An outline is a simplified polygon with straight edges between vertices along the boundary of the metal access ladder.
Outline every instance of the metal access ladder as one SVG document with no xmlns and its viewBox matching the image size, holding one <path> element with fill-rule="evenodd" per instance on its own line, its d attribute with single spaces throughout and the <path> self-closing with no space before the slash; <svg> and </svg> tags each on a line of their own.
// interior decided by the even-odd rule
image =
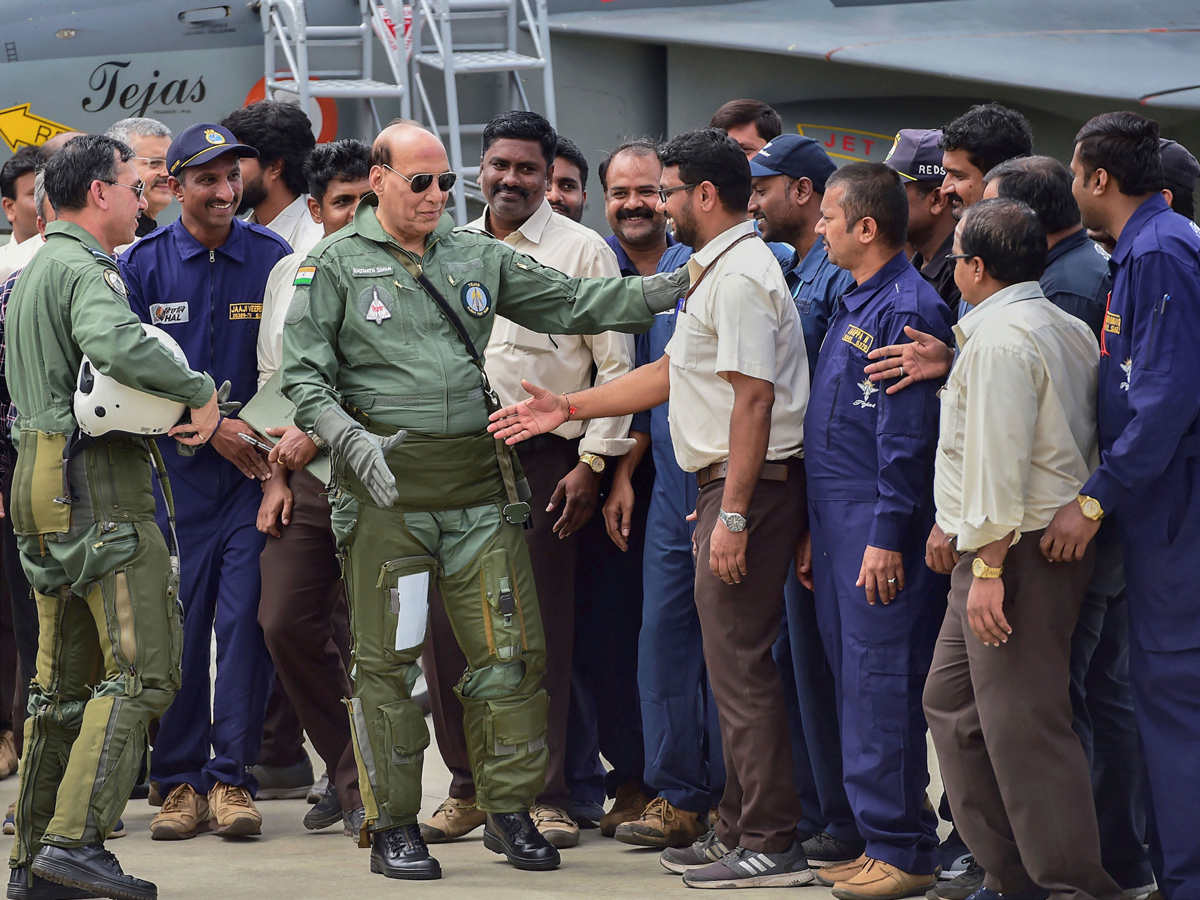
<svg viewBox="0 0 1200 900">
<path fill-rule="evenodd" d="M 264 90 L 269 99 L 277 92 L 295 94 L 302 109 L 308 110 L 310 98 L 361 99 L 368 101 L 377 131 L 383 127 L 374 101 L 385 98 L 400 99 L 402 117 L 411 117 L 410 93 L 407 88 L 407 66 L 403 33 L 398 26 L 405 20 L 399 0 L 359 0 L 360 23 L 353 25 L 332 25 L 316 26 L 308 24 L 304 0 L 259 0 L 258 7 L 264 34 L 265 74 Z M 349 69 L 313 69 L 308 61 L 310 52 L 336 48 L 357 50 L 359 66 Z M 375 40 L 380 43 L 393 75 L 392 83 L 373 79 Z M 277 50 L 282 52 L 286 68 L 277 67 Z"/>
<path fill-rule="evenodd" d="M 481 134 L 486 123 L 468 124 L 460 121 L 458 95 L 460 76 L 487 73 L 508 74 L 510 108 L 531 109 L 520 77 L 523 72 L 541 70 L 544 88 L 544 113 L 552 125 L 556 125 L 556 117 L 546 0 L 457 0 L 415 0 L 412 17 L 413 44 L 412 85 L 420 100 L 424 124 L 447 139 L 451 166 L 459 175 L 454 197 L 454 216 L 459 225 L 467 223 L 467 196 L 483 200 L 476 184 L 480 166 L 464 166 L 463 137 Z M 424 69 L 441 70 L 444 82 L 446 122 L 438 123 L 423 76 Z M 518 39 L 522 15 L 532 37 L 533 55 L 520 53 Z M 453 32 L 456 24 L 473 39 L 469 44 L 455 38 Z"/>
</svg>

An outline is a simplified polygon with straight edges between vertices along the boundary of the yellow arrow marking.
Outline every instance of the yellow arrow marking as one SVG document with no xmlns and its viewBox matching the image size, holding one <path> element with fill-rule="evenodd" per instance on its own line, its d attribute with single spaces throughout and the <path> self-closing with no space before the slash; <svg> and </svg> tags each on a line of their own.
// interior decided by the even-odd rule
<svg viewBox="0 0 1200 900">
<path fill-rule="evenodd" d="M 30 113 L 30 102 L 0 111 L 0 137 L 14 153 L 21 146 L 38 146 L 56 135 L 73 130 L 69 127 Z"/>
</svg>

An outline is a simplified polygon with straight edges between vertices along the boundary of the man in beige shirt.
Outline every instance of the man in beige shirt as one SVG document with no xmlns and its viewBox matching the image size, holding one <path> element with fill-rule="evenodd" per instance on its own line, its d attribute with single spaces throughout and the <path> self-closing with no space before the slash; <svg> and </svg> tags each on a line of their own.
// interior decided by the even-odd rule
<svg viewBox="0 0 1200 900">
<path fill-rule="evenodd" d="M 955 327 L 960 352 L 941 397 L 941 426 L 935 476 L 936 524 L 927 542 L 927 564 L 937 572 L 953 572 L 949 603 L 924 695 L 924 705 L 957 829 L 987 873 L 983 886 L 1006 896 L 1047 891 L 1053 898 L 1118 898 L 1122 891 L 1101 866 L 1099 837 L 1087 761 L 1074 730 L 1068 693 L 1071 638 L 1094 561 L 1091 548 L 1082 560 L 1051 564 L 1039 550 L 1039 539 L 1059 507 L 1075 498 L 1097 463 L 1096 403 L 1099 348 L 1088 326 L 1048 302 L 1038 284 L 1047 256 L 1045 232 L 1033 210 L 1015 200 L 986 200 L 971 206 L 958 227 L 955 240 L 956 282 L 971 309 Z"/>
<path fill-rule="evenodd" d="M 586 551 L 573 536 L 594 515 L 605 458 L 622 456 L 634 445 L 628 433 L 631 414 L 584 423 L 570 421 L 519 450 L 536 511 L 526 532 L 546 637 L 547 661 L 543 684 L 550 697 L 546 740 L 549 756 L 546 786 L 531 812 L 538 829 L 557 848 L 573 847 L 579 842 L 579 826 L 566 810 L 570 800 L 564 768 L 575 624 L 575 554 Z M 559 138 L 544 116 L 516 110 L 495 117 L 484 130 L 480 182 L 487 204 L 484 215 L 467 226 L 490 234 L 544 265 L 576 278 L 620 275 L 615 255 L 599 234 L 553 211 L 546 198 Z M 531 377 L 557 393 L 582 390 L 592 385 L 607 382 L 632 369 L 633 336 L 608 332 L 593 336 L 551 335 L 535 332 L 497 315 L 485 353 L 487 376 L 503 404 L 511 404 L 522 398 L 521 377 Z M 483 813 L 473 808 L 475 794 L 458 700 L 452 692 L 466 664 L 439 603 L 434 602 L 425 666 L 439 748 L 452 775 L 448 799 L 421 828 L 427 843 L 456 839 L 484 823 Z"/>
<path fill-rule="evenodd" d="M 695 592 L 710 680 L 719 711 L 727 780 L 714 829 L 688 848 L 663 850 L 661 863 L 693 887 L 775 887 L 805 884 L 814 879 L 795 831 L 801 813 L 793 782 L 791 746 L 782 682 L 770 651 L 780 629 L 784 583 L 807 522 L 803 465 L 803 419 L 808 399 L 808 368 L 800 321 L 777 263 L 744 215 L 750 192 L 750 167 L 738 145 L 720 130 L 707 129 L 680 135 L 659 150 L 663 167 L 659 209 L 674 220 L 677 238 L 698 250 L 689 262 L 692 286 L 681 304 L 675 333 L 662 358 L 610 383 L 564 395 L 524 382 L 533 398 L 493 414 L 492 431 L 513 443 L 549 432 L 567 421 L 625 414 L 671 400 L 670 425 L 678 463 L 698 476 L 695 543 L 698 562 Z"/>
</svg>

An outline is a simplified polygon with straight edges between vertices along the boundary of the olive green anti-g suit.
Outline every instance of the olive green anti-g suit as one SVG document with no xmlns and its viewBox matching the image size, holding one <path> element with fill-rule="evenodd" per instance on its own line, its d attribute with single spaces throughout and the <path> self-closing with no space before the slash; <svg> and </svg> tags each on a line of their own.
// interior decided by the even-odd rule
<svg viewBox="0 0 1200 900">
<path fill-rule="evenodd" d="M 343 554 L 352 621 L 355 693 L 349 704 L 368 827 L 375 831 L 415 822 L 420 807 L 422 758 L 430 739 L 422 711 L 410 698 L 424 636 L 425 583 L 436 581 L 468 666 L 458 686 L 480 809 L 490 813 L 527 810 L 545 782 L 547 693 L 540 687 L 545 661 L 545 643 L 522 522 L 529 512 L 515 455 L 486 432 L 488 408 L 482 374 L 446 317 L 416 279 L 422 273 L 440 291 L 478 348 L 486 347 L 496 313 L 536 331 L 561 333 L 640 332 L 651 326 L 654 312 L 671 308 L 687 284 L 676 276 L 622 279 L 570 279 L 483 233 L 455 229 L 446 214 L 419 257 L 402 249 L 378 224 L 375 195 L 366 196 L 350 225 L 318 244 L 299 271 L 284 330 L 283 390 L 297 406 L 296 424 L 311 429 L 322 413 L 339 404 L 376 435 L 408 430 L 409 438 L 386 456 L 400 495 L 395 507 L 381 508 L 335 453 L 334 530 Z"/>
<path fill-rule="evenodd" d="M 117 266 L 86 229 L 60 221 L 48 226 L 46 243 L 17 279 L 5 318 L 7 383 L 19 417 L 13 436 L 19 446 L 10 506 L 23 567 L 34 590 L 39 619 L 39 642 L 35 681 L 30 688 L 16 817 L 17 836 L 10 865 L 25 866 L 43 843 L 72 847 L 104 841 L 127 801 L 147 749 L 148 723 L 167 709 L 180 683 L 181 626 L 177 592 L 178 576 L 155 518 L 150 449 L 144 439 L 125 436 L 80 439 L 70 404 L 83 354 L 97 370 L 130 387 L 200 408 L 213 394 L 213 380 L 180 364 L 158 340 L 148 337 L 127 302 Z"/>
</svg>

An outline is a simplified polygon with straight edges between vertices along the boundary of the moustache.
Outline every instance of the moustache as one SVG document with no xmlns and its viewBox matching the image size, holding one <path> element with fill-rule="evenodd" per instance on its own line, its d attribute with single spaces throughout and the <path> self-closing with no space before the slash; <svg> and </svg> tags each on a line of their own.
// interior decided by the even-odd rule
<svg viewBox="0 0 1200 900">
<path fill-rule="evenodd" d="M 492 190 L 490 196 L 494 197 L 499 194 L 510 194 L 519 196 L 524 199 L 528 199 L 530 195 L 529 191 L 517 186 L 498 184 Z"/>
<path fill-rule="evenodd" d="M 648 219 L 653 218 L 654 213 L 648 209 L 643 208 L 632 210 L 621 209 L 616 215 L 617 220 L 640 219 Z"/>
</svg>

